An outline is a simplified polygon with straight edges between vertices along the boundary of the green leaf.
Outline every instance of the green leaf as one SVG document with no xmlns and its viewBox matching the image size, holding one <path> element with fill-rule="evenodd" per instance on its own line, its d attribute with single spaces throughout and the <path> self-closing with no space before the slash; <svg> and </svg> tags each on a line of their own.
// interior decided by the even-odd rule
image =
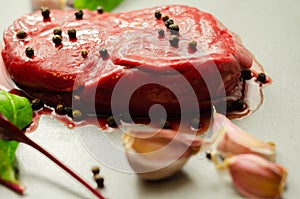
<svg viewBox="0 0 300 199">
<path fill-rule="evenodd" d="M 16 183 L 18 184 L 17 176 L 16 176 L 13 165 L 14 163 L 15 152 L 17 148 L 18 144 L 17 142 L 13 141 L 8 141 L 0 140 L 0 157 L 1 161 L 0 166 L 0 178 L 4 180 L 8 181 L 12 183 Z"/>
<path fill-rule="evenodd" d="M 84 9 L 84 8 L 92 10 L 96 10 L 98 6 L 101 6 L 104 10 L 108 12 L 112 10 L 120 4 L 123 0 L 74 0 L 74 7 L 78 9 Z"/>
<path fill-rule="evenodd" d="M 3 115 L 11 122 L 20 129 L 24 129 L 27 125 L 31 123 L 32 119 L 32 113 L 33 115 L 32 109 L 30 103 L 27 98 L 18 96 L 4 91 L 0 91 L 0 112 Z"/>
<path fill-rule="evenodd" d="M 15 95 L 9 93 L 4 91 L 0 91 L 0 113 L 16 126 L 20 129 L 24 129 L 27 126 L 32 122 L 32 118 L 33 112 L 30 103 L 26 98 Z M 2 180 L 10 182 L 15 184 L 19 184 L 14 169 L 15 152 L 19 143 L 12 141 L 0 140 L 0 177 Z"/>
</svg>

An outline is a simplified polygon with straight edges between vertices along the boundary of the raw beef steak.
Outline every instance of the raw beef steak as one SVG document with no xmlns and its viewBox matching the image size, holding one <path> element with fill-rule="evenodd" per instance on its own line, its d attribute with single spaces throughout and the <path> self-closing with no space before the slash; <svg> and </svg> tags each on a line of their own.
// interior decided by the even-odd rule
<svg viewBox="0 0 300 199">
<path fill-rule="evenodd" d="M 77 19 L 74 14 L 77 10 L 51 10 L 49 18 L 44 18 L 39 11 L 34 12 L 17 19 L 4 33 L 4 40 L 5 46 L 2 52 L 3 59 L 10 76 L 19 87 L 34 97 L 42 98 L 47 103 L 54 106 L 59 103 L 71 105 L 74 93 L 80 97 L 80 106 L 90 113 L 110 114 L 112 109 L 124 111 L 129 107 L 132 114 L 139 115 L 147 115 L 150 107 L 156 104 L 162 105 L 169 115 L 173 115 L 210 108 L 211 103 L 222 99 L 235 88 L 239 80 L 242 68 L 251 68 L 253 57 L 241 43 L 238 37 L 230 31 L 216 19 L 212 15 L 191 7 L 179 5 L 170 6 L 157 7 L 128 12 L 99 14 L 95 11 L 83 10 L 83 19 Z M 62 31 L 62 41 L 56 45 L 53 41 L 55 27 L 60 27 Z M 167 22 L 177 24 L 167 28 L 163 19 L 167 14 L 172 21 Z M 69 37 L 68 32 L 73 27 L 76 31 L 76 38 Z M 27 35 L 23 38 L 19 38 L 16 33 L 23 29 Z M 33 48 L 34 56 L 25 52 L 27 47 Z M 156 18 L 154 14 L 158 9 L 163 16 Z"/>
</svg>

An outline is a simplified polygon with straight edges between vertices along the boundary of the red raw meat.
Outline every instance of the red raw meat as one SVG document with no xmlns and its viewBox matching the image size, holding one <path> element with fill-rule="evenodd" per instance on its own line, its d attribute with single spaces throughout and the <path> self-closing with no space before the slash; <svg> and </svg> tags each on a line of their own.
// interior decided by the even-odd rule
<svg viewBox="0 0 300 199">
<path fill-rule="evenodd" d="M 35 97 L 40 97 L 52 106 L 62 102 L 70 106 L 74 92 L 81 97 L 81 104 L 87 112 L 110 114 L 112 107 L 124 112 L 129 105 L 132 114 L 141 115 L 148 114 L 149 108 L 156 103 L 162 105 L 171 116 L 180 113 L 179 103 L 182 111 L 193 112 L 199 108 L 206 109 L 210 107 L 210 100 L 217 100 L 222 98 L 237 86 L 242 68 L 251 68 L 253 57 L 241 43 L 238 37 L 231 32 L 210 14 L 203 12 L 191 7 L 179 5 L 172 5 L 119 13 L 109 13 L 99 14 L 95 11 L 83 10 L 83 19 L 75 19 L 74 10 L 51 10 L 50 20 L 43 20 L 40 10 L 24 16 L 16 20 L 4 33 L 4 40 L 5 46 L 2 52 L 4 62 L 11 77 L 19 87 Z M 160 10 L 163 15 L 168 15 L 179 27 L 179 42 L 178 47 L 171 46 L 169 40 L 171 33 L 165 26 L 163 21 L 154 17 L 155 10 Z M 61 27 L 63 31 L 62 45 L 56 46 L 52 41 L 54 27 Z M 70 40 L 66 32 L 69 28 L 77 29 L 77 40 Z M 98 51 L 105 47 L 109 53 L 109 58 L 103 60 Z M 25 39 L 18 39 L 16 33 L 21 29 L 25 30 L 28 35 Z M 197 40 L 197 51 L 191 51 L 188 46 L 190 40 Z M 35 54 L 32 58 L 26 56 L 25 51 L 26 47 L 33 47 Z M 165 37 L 159 37 L 157 31 L 162 27 L 165 31 Z M 87 49 L 88 55 L 84 58 L 81 54 L 82 49 Z M 222 81 L 217 81 L 220 76 Z"/>
</svg>

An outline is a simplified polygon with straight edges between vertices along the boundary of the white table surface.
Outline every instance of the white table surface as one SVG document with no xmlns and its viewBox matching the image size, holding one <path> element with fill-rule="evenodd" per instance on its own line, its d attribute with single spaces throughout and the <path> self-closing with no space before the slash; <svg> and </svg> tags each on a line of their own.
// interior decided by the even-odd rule
<svg viewBox="0 0 300 199">
<path fill-rule="evenodd" d="M 300 0 L 253 0 L 249 1 L 233 0 L 225 0 L 221 1 L 213 0 L 189 0 L 185 1 L 173 0 L 126 0 L 114 11 L 130 10 L 159 5 L 180 3 L 190 5 L 211 13 L 219 19 L 230 29 L 240 35 L 245 45 L 256 57 L 259 62 L 264 66 L 266 73 L 272 77 L 273 83 L 264 89 L 264 102 L 260 109 L 250 116 L 242 120 L 233 122 L 258 138 L 268 141 L 274 141 L 277 145 L 277 162 L 285 166 L 288 170 L 288 188 L 284 194 L 284 199 L 292 199 L 300 197 L 300 174 L 299 170 L 300 136 L 300 108 L 299 104 L 300 95 L 298 82 L 300 70 Z M 87 132 L 98 132 L 94 127 L 86 127 L 82 129 L 69 130 L 61 123 L 49 117 L 42 117 L 40 127 L 29 136 L 65 162 L 91 184 L 95 186 L 90 168 L 95 165 L 101 165 L 101 172 L 105 178 L 105 188 L 101 191 L 111 199 L 136 199 L 183 198 L 194 199 L 198 198 L 209 199 L 241 198 L 232 187 L 232 185 L 220 177 L 211 163 L 206 160 L 200 160 L 196 157 L 192 158 L 184 168 L 182 172 L 171 180 L 155 183 L 147 183 L 140 180 L 136 175 L 119 172 L 104 165 L 93 158 L 81 142 L 80 133 Z M 88 191 L 75 181 L 71 177 L 33 149 L 21 144 L 17 151 L 22 181 L 26 188 L 25 196 L 20 196 L 0 185 L 0 199 L 7 199 L 67 199 L 85 199 L 94 197 Z M 1 39 L 3 30 L 17 18 L 31 11 L 30 0 L 0 0 L 0 23 Z"/>
</svg>

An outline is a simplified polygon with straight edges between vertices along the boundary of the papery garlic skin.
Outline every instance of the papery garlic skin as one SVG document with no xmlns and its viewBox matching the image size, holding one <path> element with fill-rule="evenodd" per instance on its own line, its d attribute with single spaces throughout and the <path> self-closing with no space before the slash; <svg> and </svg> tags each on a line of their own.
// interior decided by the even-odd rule
<svg viewBox="0 0 300 199">
<path fill-rule="evenodd" d="M 264 142 L 252 136 L 237 126 L 226 117 L 223 115 L 218 113 L 214 113 L 213 130 L 215 132 L 220 131 L 220 129 L 224 131 L 222 138 L 218 144 L 217 149 L 226 157 L 233 155 L 240 154 L 254 154 L 263 157 L 268 160 L 273 161 L 275 160 L 276 150 L 274 144 Z"/>
<path fill-rule="evenodd" d="M 243 154 L 230 157 L 225 159 L 224 164 L 228 168 L 233 181 L 235 187 L 240 194 L 248 198 L 255 199 L 277 199 L 281 198 L 283 192 L 286 184 L 287 172 L 285 168 L 278 164 L 269 161 L 259 156 L 251 154 Z"/>
<path fill-rule="evenodd" d="M 167 178 L 171 176 L 180 171 L 190 157 L 197 152 L 198 152 L 201 146 L 201 141 L 192 135 L 187 135 L 179 133 L 176 131 L 163 129 L 156 133 L 150 136 L 144 136 L 150 133 L 149 132 L 133 129 L 123 136 L 123 143 L 126 151 L 126 155 L 129 163 L 133 170 L 142 178 L 146 180 L 159 180 Z M 154 132 L 157 130 L 153 130 Z"/>
</svg>

